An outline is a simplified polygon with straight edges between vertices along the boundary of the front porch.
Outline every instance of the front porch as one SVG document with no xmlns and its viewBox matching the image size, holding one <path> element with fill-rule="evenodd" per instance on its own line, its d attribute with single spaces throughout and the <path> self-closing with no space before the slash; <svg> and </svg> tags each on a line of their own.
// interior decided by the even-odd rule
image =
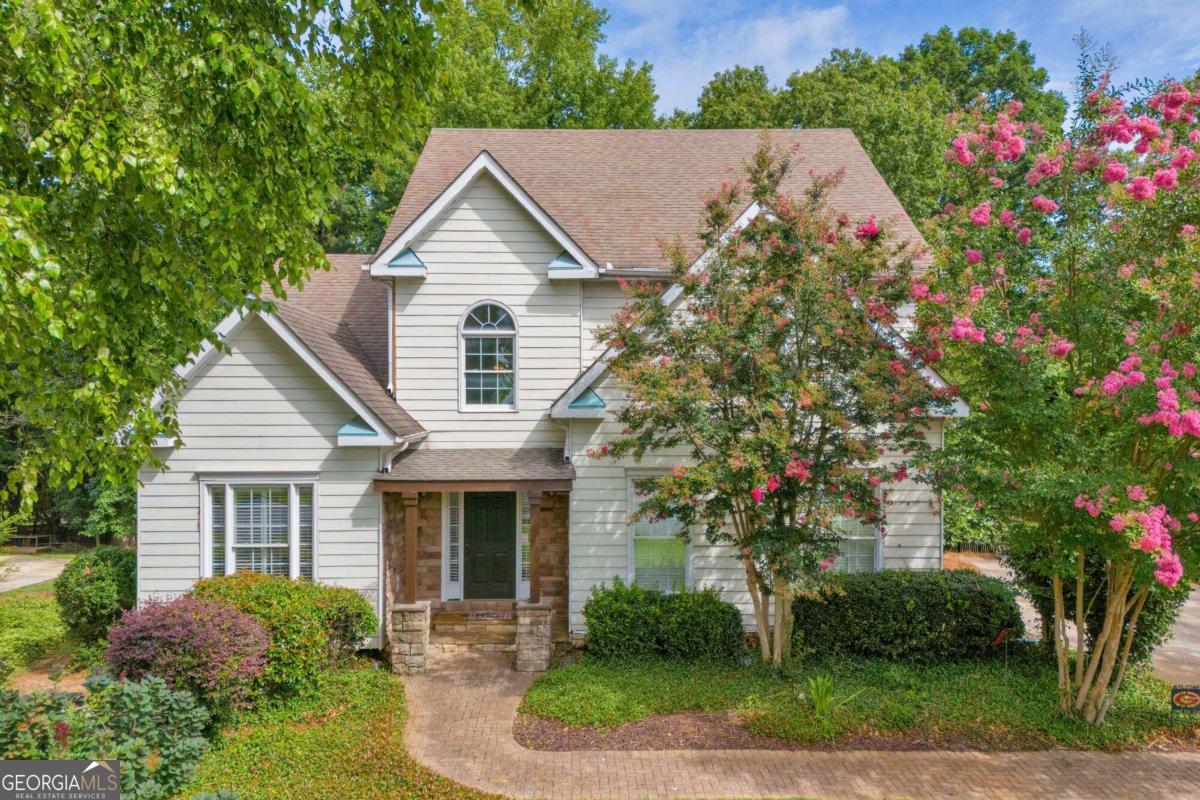
<svg viewBox="0 0 1200 800">
<path fill-rule="evenodd" d="M 391 470 L 374 481 L 383 502 L 383 574 L 386 632 L 395 670 L 412 673 L 423 670 L 429 652 L 514 652 L 517 669 L 545 669 L 553 641 L 567 640 L 568 558 L 568 501 L 574 471 L 558 449 L 517 450 L 419 450 L 399 456 Z"/>
</svg>

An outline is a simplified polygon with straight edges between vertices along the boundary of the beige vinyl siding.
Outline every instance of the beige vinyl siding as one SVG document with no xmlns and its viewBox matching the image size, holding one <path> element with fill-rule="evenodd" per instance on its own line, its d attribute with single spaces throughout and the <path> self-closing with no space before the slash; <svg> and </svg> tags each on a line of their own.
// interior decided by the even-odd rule
<svg viewBox="0 0 1200 800">
<path fill-rule="evenodd" d="M 614 280 L 583 281 L 581 353 L 582 362 L 584 369 L 605 351 L 605 346 L 595 341 L 595 333 L 598 328 L 611 322 L 613 316 L 624 304 L 624 295 L 618 283 Z"/>
<path fill-rule="evenodd" d="M 564 431 L 547 417 L 550 405 L 581 371 L 581 280 L 549 281 L 547 265 L 562 249 L 496 181 L 485 174 L 472 184 L 411 247 L 428 268 L 425 279 L 395 279 L 395 320 L 396 396 L 403 407 L 431 434 L 423 448 L 498 447 L 561 447 Z M 484 299 L 499 302 L 511 310 L 517 322 L 518 410 L 459 412 L 459 320 L 467 309 Z"/>
<path fill-rule="evenodd" d="M 232 353 L 219 355 L 194 376 L 177 407 L 184 447 L 174 451 L 158 451 L 166 456 L 165 470 L 142 469 L 138 502 L 139 598 L 173 596 L 188 590 L 200 574 L 200 476 L 226 473 L 319 474 L 316 572 L 320 581 L 356 588 L 375 605 L 378 599 L 379 501 L 371 487 L 379 456 L 377 448 L 337 448 L 336 431 L 355 414 L 318 376 L 257 317 L 246 323 L 229 341 Z"/>
<path fill-rule="evenodd" d="M 571 420 L 569 444 L 576 475 L 571 501 L 569 615 L 572 632 L 583 632 L 586 627 L 581 611 L 593 588 L 618 576 L 626 580 L 629 571 L 627 478 L 631 473 L 670 468 L 686 460 L 686 452 L 658 453 L 639 461 L 589 457 L 586 450 L 598 448 L 619 434 L 619 424 L 609 420 Z M 888 529 L 883 548 L 883 567 L 891 568 L 933 569 L 941 566 L 940 498 L 928 485 L 907 481 L 888 487 L 887 500 Z M 701 532 L 691 538 L 691 578 L 694 586 L 718 588 L 726 599 L 738 606 L 747 627 L 753 626 L 753 609 L 745 584 L 744 571 L 732 546 L 712 545 Z M 611 409 L 621 406 L 623 396 L 607 375 L 593 387 Z M 929 434 L 938 447 L 942 442 L 942 422 L 932 421 Z M 883 463 L 897 459 L 884 456 Z"/>
</svg>

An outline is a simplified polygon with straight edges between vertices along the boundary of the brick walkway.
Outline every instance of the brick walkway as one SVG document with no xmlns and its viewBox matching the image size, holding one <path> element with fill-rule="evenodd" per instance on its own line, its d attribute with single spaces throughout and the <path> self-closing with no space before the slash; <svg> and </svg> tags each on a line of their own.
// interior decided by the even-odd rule
<svg viewBox="0 0 1200 800">
<path fill-rule="evenodd" d="M 544 752 L 527 750 L 516 743 L 511 734 L 516 709 L 532 677 L 511 671 L 510 662 L 493 656 L 459 654 L 434 657 L 425 675 L 405 678 L 410 713 L 405 741 L 416 760 L 464 785 L 513 797 L 556 799 L 579 798 L 771 798 L 794 797 L 848 800 L 977 800 L 1159 800 L 1200 800 L 1200 754 L 1051 752 L 1000 754 L 941 752 L 839 752 L 740 751 Z"/>
</svg>

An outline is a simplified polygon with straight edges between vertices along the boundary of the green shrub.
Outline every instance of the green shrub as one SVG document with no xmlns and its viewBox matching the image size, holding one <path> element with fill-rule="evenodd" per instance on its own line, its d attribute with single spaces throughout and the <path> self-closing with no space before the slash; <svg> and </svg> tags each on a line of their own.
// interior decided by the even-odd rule
<svg viewBox="0 0 1200 800">
<path fill-rule="evenodd" d="M 55 583 L 55 595 L 61 618 L 72 638 L 82 643 L 94 643 L 104 640 L 111 626 L 125 609 L 133 608 L 136 601 L 136 554 L 134 550 L 115 546 L 102 546 L 83 552 L 67 564 Z"/>
<path fill-rule="evenodd" d="M 336 662 L 363 638 L 376 632 L 377 619 L 369 604 L 353 590 L 326 586 L 308 581 L 296 581 L 254 573 L 241 573 L 199 581 L 193 591 L 198 598 L 223 601 L 258 619 L 267 632 L 269 640 L 263 677 L 266 690 L 276 694 L 288 694 L 309 689 L 314 685 L 318 672 Z"/>
<path fill-rule="evenodd" d="M 588 625 L 587 652 L 600 659 L 644 658 L 650 656 L 689 659 L 724 659 L 736 657 L 744 649 L 740 614 L 734 606 L 721 600 L 719 594 L 713 589 L 690 590 L 668 595 L 633 584 L 626 584 L 617 577 L 611 586 L 602 586 L 594 589 L 583 610 Z"/>
<path fill-rule="evenodd" d="M 31 759 L 65 758 L 121 760 L 121 797 L 136 800 L 158 800 L 172 795 L 192 778 L 195 767 L 208 745 L 202 734 L 209 716 L 188 691 L 171 691 L 161 679 L 151 677 L 141 682 L 117 681 L 99 677 L 87 681 L 87 701 L 72 693 L 41 693 L 25 696 L 10 691 L 0 692 L 0 757 Z"/>
<path fill-rule="evenodd" d="M 1168 639 L 1191 589 L 1187 581 L 1182 581 L 1173 590 L 1154 584 L 1139 617 L 1129 655 L 1130 665 L 1147 663 L 1154 650 Z M 1043 552 L 1014 552 L 1007 552 L 1004 559 L 1017 575 L 1017 582 L 1029 597 L 1043 622 L 1043 640 L 1052 647 L 1050 635 L 1053 623 L 1053 597 L 1050 578 L 1044 576 L 1046 558 Z M 1085 595 L 1089 595 L 1105 581 L 1105 565 L 1102 558 L 1096 557 L 1087 560 L 1085 576 Z M 1089 641 L 1094 640 L 1103 625 L 1104 603 L 1090 602 L 1088 606 L 1087 624 Z M 1074 621 L 1075 599 L 1075 580 L 1070 577 L 1063 580 L 1064 605 L 1069 620 Z"/>
<path fill-rule="evenodd" d="M 930 571 L 886 570 L 879 572 L 828 576 L 815 591 L 802 593 L 794 600 L 796 654 L 825 656 L 837 653 L 927 662 L 1002 653 L 998 641 L 1023 635 L 1023 624 L 1013 591 L 1002 581 L 967 571 Z"/>
<path fill-rule="evenodd" d="M 662 610 L 662 593 L 646 589 L 634 584 L 626 584 L 619 578 L 615 578 L 612 585 L 594 588 L 583 609 L 588 631 L 586 645 L 588 653 L 602 659 L 614 659 L 646 657 L 657 653 Z"/>
<path fill-rule="evenodd" d="M 744 650 L 744 636 L 741 615 L 735 606 L 722 600 L 718 592 L 712 589 L 696 590 L 662 596 L 659 641 L 661 653 L 670 658 L 722 660 L 735 660 Z"/>
</svg>

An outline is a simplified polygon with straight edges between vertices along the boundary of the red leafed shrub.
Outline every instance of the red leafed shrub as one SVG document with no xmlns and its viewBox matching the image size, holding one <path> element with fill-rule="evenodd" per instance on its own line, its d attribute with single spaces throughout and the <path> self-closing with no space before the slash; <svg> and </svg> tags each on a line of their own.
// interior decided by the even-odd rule
<svg viewBox="0 0 1200 800">
<path fill-rule="evenodd" d="M 253 617 L 224 602 L 184 595 L 168 602 L 154 601 L 126 612 L 110 631 L 106 661 L 115 675 L 137 681 L 149 675 L 160 677 L 172 688 L 189 690 L 218 719 L 231 710 L 248 706 L 252 701 L 258 680 L 263 673 L 268 637 L 262 625 Z"/>
</svg>

